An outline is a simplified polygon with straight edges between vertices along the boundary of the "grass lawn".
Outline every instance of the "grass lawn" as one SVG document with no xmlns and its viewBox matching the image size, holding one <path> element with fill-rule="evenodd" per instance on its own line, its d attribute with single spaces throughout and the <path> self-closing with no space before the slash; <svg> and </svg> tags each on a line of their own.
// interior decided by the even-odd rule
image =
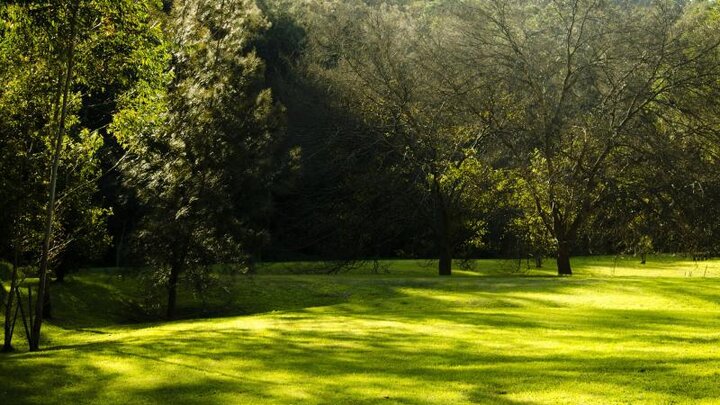
<svg viewBox="0 0 720 405">
<path fill-rule="evenodd" d="M 110 270 L 81 271 L 53 289 L 56 319 L 47 325 L 43 352 L 0 354 L 0 404 L 43 403 L 231 403 L 422 404 L 481 403 L 504 404 L 611 403 L 720 404 L 720 261 L 694 263 L 671 257 L 653 258 L 643 267 L 634 258 L 599 257 L 574 259 L 575 277 L 555 278 L 549 261 L 547 270 L 515 272 L 512 262 L 479 261 L 473 270 L 459 271 L 451 278 L 435 278 L 435 269 L 422 262 L 390 261 L 389 273 L 371 274 L 366 269 L 334 276 L 290 274 L 294 265 L 265 265 L 256 276 L 221 276 L 222 290 L 199 311 L 200 301 L 185 290 L 182 294 L 180 311 L 185 317 L 214 316 L 166 323 L 127 323 L 144 319 L 134 314 L 140 293 L 137 278 Z"/>
</svg>

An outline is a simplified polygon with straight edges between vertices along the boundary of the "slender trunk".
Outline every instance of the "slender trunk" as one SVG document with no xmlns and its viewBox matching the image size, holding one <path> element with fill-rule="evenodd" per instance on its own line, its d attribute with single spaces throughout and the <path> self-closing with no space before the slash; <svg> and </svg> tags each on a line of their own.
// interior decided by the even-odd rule
<svg viewBox="0 0 720 405">
<path fill-rule="evenodd" d="M 433 184 L 433 190 L 435 217 L 436 224 L 434 229 L 439 257 L 438 272 L 440 276 L 451 276 L 452 270 L 452 258 L 453 254 L 450 241 L 451 239 L 450 224 L 450 220 L 442 193 L 440 191 L 440 186 L 436 180 Z"/>
<path fill-rule="evenodd" d="M 67 65 L 64 78 L 62 93 L 62 105 L 54 145 L 49 188 L 49 196 L 46 211 L 47 211 L 41 257 L 39 269 L 39 282 L 37 298 L 36 313 L 31 332 L 31 340 L 29 344 L 30 351 L 39 351 L 40 336 L 45 308 L 45 299 L 49 296 L 47 279 L 48 275 L 49 254 L 52 235 L 55 206 L 57 181 L 60 157 L 64 135 L 67 115 L 69 92 L 73 72 L 76 18 L 80 0 L 76 0 L 72 8 L 70 20 L 70 31 L 69 44 L 67 50 Z"/>
<path fill-rule="evenodd" d="M 539 269 L 542 268 L 542 259 L 543 261 L 542 255 L 537 254 L 536 256 L 535 254 L 535 268 Z"/>
<path fill-rule="evenodd" d="M 646 257 L 647 257 L 646 253 L 641 253 L 641 264 L 645 265 L 646 263 Z"/>
<path fill-rule="evenodd" d="M 557 262 L 558 274 L 559 276 L 572 275 L 572 271 L 570 261 L 570 243 L 566 241 L 560 241 L 558 246 L 557 255 Z"/>
<path fill-rule="evenodd" d="M 167 319 L 172 319 L 175 317 L 177 296 L 177 287 L 180 271 L 181 273 L 181 264 L 175 264 L 171 266 L 169 279 L 168 280 L 168 295 L 167 310 L 166 315 Z"/>
<path fill-rule="evenodd" d="M 119 268 L 121 264 L 121 258 L 124 241 L 125 237 L 126 229 L 126 221 L 123 221 L 123 224 L 121 233 L 118 239 L 118 242 L 116 248 L 116 253 L 115 268 Z"/>
<path fill-rule="evenodd" d="M 17 287 L 17 281 L 18 253 L 16 247 L 15 251 L 10 284 L 10 289 L 6 304 L 5 312 L 4 341 L 2 352 L 9 352 L 13 351 L 12 342 L 16 317 L 13 316 L 13 311 L 14 305 L 13 300 L 16 293 L 15 291 Z M 22 303 L 18 303 L 19 306 Z"/>
<path fill-rule="evenodd" d="M 50 293 L 50 289 L 46 288 L 43 293 L 42 310 L 44 319 L 52 319 L 52 309 Z"/>
<path fill-rule="evenodd" d="M 452 254 L 451 249 L 446 247 L 441 249 L 440 254 L 439 261 L 439 265 L 438 267 L 440 276 L 451 276 L 452 272 Z"/>
</svg>

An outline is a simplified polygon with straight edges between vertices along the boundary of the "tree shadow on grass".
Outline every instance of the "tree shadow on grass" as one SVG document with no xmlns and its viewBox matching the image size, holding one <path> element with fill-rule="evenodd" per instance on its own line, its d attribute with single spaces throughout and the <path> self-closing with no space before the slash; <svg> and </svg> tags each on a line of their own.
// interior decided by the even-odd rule
<svg viewBox="0 0 720 405">
<path fill-rule="evenodd" d="M 276 311 L 293 311 L 311 307 L 328 306 L 346 303 L 355 298 L 363 300 L 386 299 L 400 296 L 397 287 L 431 287 L 441 285 L 442 280 L 333 277 L 327 276 L 269 276 L 265 277 L 223 276 L 222 282 L 206 293 L 204 299 L 194 294 L 186 285 L 179 290 L 178 319 L 213 318 L 247 315 Z M 64 283 L 52 285 L 51 291 L 55 317 L 49 322 L 67 329 L 95 329 L 109 326 L 164 321 L 161 314 L 162 303 L 158 303 L 160 309 L 149 311 L 140 304 L 146 300 L 143 296 L 145 290 L 137 276 L 116 271 L 93 271 L 86 274 L 78 274 L 68 278 Z"/>
<path fill-rule="evenodd" d="M 230 293 L 217 294 L 218 299 L 210 299 L 203 305 L 187 291 L 182 292 L 179 307 L 180 319 L 215 318 L 274 312 L 301 311 L 308 308 L 327 306 L 338 306 L 340 311 L 363 311 L 370 317 L 378 318 L 373 312 L 393 311 L 408 319 L 417 314 L 420 319 L 431 319 L 449 314 L 460 320 L 473 316 L 476 310 L 498 308 L 575 308 L 574 302 L 563 302 L 562 297 L 589 294 L 597 291 L 626 289 L 630 287 L 680 303 L 695 300 L 701 305 L 709 304 L 720 308 L 720 283 L 714 281 L 690 283 L 682 279 L 674 280 L 639 279 L 624 280 L 618 279 L 502 278 L 414 279 L 362 278 L 311 276 L 273 276 L 269 277 L 239 277 L 225 284 Z M 53 290 L 56 307 L 56 318 L 53 322 L 61 327 L 92 330 L 119 324 L 127 324 L 163 320 L 143 313 L 135 303 L 139 298 L 130 296 L 137 283 L 127 278 L 121 281 L 106 282 L 80 279 Z M 666 322 L 682 322 L 682 319 L 664 319 L 658 315 L 655 320 Z M 443 302 L 443 295 L 450 295 L 454 301 Z M 412 303 L 414 311 L 407 310 L 408 303 Z"/>
<path fill-rule="evenodd" d="M 296 403 L 454 403 L 613 402 L 692 402 L 720 395 L 719 357 L 715 350 L 720 322 L 717 311 L 694 313 L 691 308 L 617 309 L 581 307 L 557 299 L 562 296 L 625 288 L 626 294 L 651 292 L 675 302 L 694 299 L 707 310 L 718 302 L 718 282 L 692 283 L 671 280 L 537 279 L 403 279 L 299 278 L 255 278 L 257 285 L 236 287 L 239 302 L 260 302 L 251 310 L 283 309 L 287 312 L 249 318 L 201 320 L 156 326 L 113 327 L 99 322 L 112 336 L 96 336 L 92 342 L 54 347 L 43 352 L 6 355 L 0 358 L 0 403 L 123 403 L 146 402 L 197 403 L 217 402 Z M 101 285 L 82 283 L 83 293 L 98 300 L 114 292 Z M 102 308 L 90 308 L 90 300 L 73 309 L 95 311 L 85 322 L 89 329 Z M 269 293 L 259 299 L 250 294 L 262 287 Z"/>
<path fill-rule="evenodd" d="M 393 308 L 353 304 L 264 317 L 261 325 L 246 325 L 242 318 L 189 323 L 132 331 L 112 341 L 62 347 L 37 354 L 20 354 L 0 363 L 0 374 L 39 375 L 42 382 L 56 388 L 59 396 L 46 402 L 54 403 L 74 401 L 199 403 L 206 402 L 345 403 L 400 403 L 417 404 L 434 402 L 515 404 L 539 402 L 695 402 L 718 395 L 719 374 L 711 373 L 720 363 L 713 341 L 687 341 L 687 334 L 719 329 L 720 320 L 708 318 L 686 319 L 681 312 L 634 310 L 593 311 L 541 307 L 541 300 L 528 300 L 527 307 L 481 309 L 472 314 L 462 310 L 463 305 L 441 302 L 431 296 L 414 296 L 404 312 Z M 11 395 L 39 402 L 32 384 L 10 379 Z M 98 384 L 122 390 L 120 397 L 95 388 Z M 67 390 L 59 382 L 77 387 Z M 435 393 L 447 395 L 434 400 Z"/>
</svg>

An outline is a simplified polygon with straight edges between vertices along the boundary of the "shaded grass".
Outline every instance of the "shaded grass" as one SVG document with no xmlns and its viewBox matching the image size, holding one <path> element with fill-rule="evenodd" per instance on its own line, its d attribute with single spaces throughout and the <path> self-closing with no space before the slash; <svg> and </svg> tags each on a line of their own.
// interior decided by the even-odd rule
<svg viewBox="0 0 720 405">
<path fill-rule="evenodd" d="M 398 403 L 413 404 L 436 403 L 552 404 L 559 403 L 718 403 L 720 396 L 720 277 L 686 277 L 679 269 L 687 263 L 657 260 L 657 268 L 635 268 L 629 258 L 626 267 L 607 268 L 608 258 L 582 259 L 575 262 L 577 276 L 570 278 L 547 277 L 547 273 L 530 271 L 529 276 L 505 275 L 500 270 L 481 270 L 493 263 L 481 262 L 478 270 L 447 279 L 433 277 L 434 268 L 415 267 L 409 262 L 390 263 L 390 273 L 377 276 L 357 272 L 335 276 L 287 275 L 262 270 L 254 277 L 222 277 L 231 298 L 221 298 L 216 311 L 235 311 L 254 315 L 153 324 L 118 325 L 128 313 L 121 303 L 134 299 L 136 281 L 113 272 L 91 271 L 75 275 L 67 285 L 55 289 L 58 318 L 47 329 L 47 349 L 38 353 L 19 353 L 0 356 L 0 403 Z M 181 296 L 186 312 L 197 304 L 186 290 Z M 640 277 L 641 272 L 658 271 L 664 277 Z M 80 292 L 86 288 L 98 289 L 86 295 Z"/>
</svg>

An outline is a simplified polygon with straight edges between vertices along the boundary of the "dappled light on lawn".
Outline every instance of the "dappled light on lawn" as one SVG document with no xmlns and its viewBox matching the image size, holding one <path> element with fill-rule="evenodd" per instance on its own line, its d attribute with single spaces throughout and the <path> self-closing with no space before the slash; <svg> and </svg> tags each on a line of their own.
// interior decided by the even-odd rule
<svg viewBox="0 0 720 405">
<path fill-rule="evenodd" d="M 459 277 L 451 279 L 412 277 L 400 270 L 378 277 L 352 273 L 333 276 L 257 275 L 255 281 L 264 282 L 269 301 L 300 283 L 307 306 L 249 316 L 172 322 L 164 325 L 86 326 L 71 334 L 62 324 L 48 327 L 49 348 L 42 352 L 13 354 L 0 361 L 0 375 L 6 383 L 2 396 L 36 402 L 65 403 L 69 402 L 122 403 L 147 401 L 182 403 L 216 402 L 243 403 L 438 403 L 649 403 L 714 403 L 720 392 L 720 278 L 584 277 L 565 278 L 505 277 Z M 314 298 L 321 302 L 327 289 L 349 292 L 342 301 L 322 306 L 311 305 Z M 115 279 L 92 273 L 77 278 L 89 286 L 112 281 L 119 292 L 125 287 Z M 231 284 L 240 301 L 253 286 L 246 279 Z M 51 398 L 36 389 L 37 384 L 47 385 L 54 393 Z"/>
</svg>

